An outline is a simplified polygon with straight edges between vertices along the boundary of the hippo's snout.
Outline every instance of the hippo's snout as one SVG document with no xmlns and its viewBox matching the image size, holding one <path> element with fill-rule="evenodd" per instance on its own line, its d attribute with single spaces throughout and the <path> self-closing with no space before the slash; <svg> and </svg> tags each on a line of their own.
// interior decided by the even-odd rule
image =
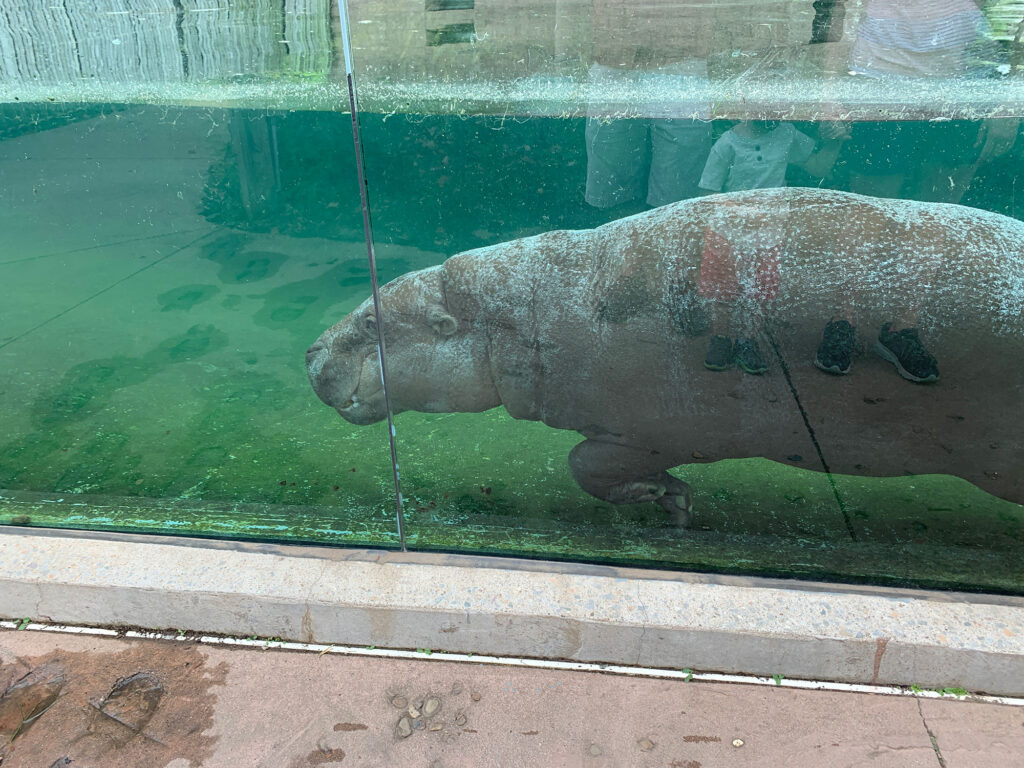
<svg viewBox="0 0 1024 768">
<path fill-rule="evenodd" d="M 305 358 L 307 373 L 314 389 L 321 398 L 323 398 L 321 391 L 323 383 L 321 379 L 330 353 L 328 346 L 322 339 L 318 339 L 314 344 L 307 349 Z"/>
<path fill-rule="evenodd" d="M 307 363 L 326 347 L 325 343 L 321 340 L 318 339 L 315 343 L 308 348 L 306 352 L 306 359 Z"/>
</svg>

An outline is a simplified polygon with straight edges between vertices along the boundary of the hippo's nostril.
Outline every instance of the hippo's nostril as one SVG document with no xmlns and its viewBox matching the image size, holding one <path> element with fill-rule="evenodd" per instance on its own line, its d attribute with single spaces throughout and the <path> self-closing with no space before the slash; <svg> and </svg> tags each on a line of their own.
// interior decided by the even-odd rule
<svg viewBox="0 0 1024 768">
<path fill-rule="evenodd" d="M 318 340 L 318 341 L 308 348 L 306 352 L 306 357 L 308 358 L 312 356 L 326 348 L 323 342 Z"/>
</svg>

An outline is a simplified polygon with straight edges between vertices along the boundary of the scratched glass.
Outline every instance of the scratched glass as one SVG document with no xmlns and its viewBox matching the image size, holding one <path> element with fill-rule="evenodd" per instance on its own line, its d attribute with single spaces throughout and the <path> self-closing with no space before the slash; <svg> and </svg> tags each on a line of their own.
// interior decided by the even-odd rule
<svg viewBox="0 0 1024 768">
<path fill-rule="evenodd" d="M 1002 0 L 787 0 L 738 3 L 587 0 L 539 0 L 500 7 L 480 0 L 350 0 L 343 14 L 335 1 L 206 3 L 117 0 L 102 14 L 84 0 L 53 8 L 18 0 L 0 20 L 2 301 L 0 319 L 0 522 L 398 547 L 397 514 L 409 548 L 480 552 L 730 573 L 1022 593 L 1024 325 L 1024 233 L 1016 190 L 1023 169 L 1022 3 Z M 348 84 L 352 84 L 367 199 L 361 201 Z M 369 217 L 379 301 L 375 307 L 363 212 Z"/>
<path fill-rule="evenodd" d="M 431 4 L 351 3 L 352 59 L 377 257 L 409 259 L 404 275 L 381 288 L 379 319 L 370 301 L 325 334 L 339 349 L 332 374 L 313 383 L 353 428 L 387 416 L 374 344 L 377 319 L 382 325 L 407 539 L 415 547 L 821 579 L 1019 592 L 1024 584 L 1016 562 L 1022 537 L 1021 424 L 1024 234 L 1014 190 L 1021 176 L 1021 4 L 915 1 L 698 3 L 540 2 L 508 8 L 440 1 Z"/>
</svg>

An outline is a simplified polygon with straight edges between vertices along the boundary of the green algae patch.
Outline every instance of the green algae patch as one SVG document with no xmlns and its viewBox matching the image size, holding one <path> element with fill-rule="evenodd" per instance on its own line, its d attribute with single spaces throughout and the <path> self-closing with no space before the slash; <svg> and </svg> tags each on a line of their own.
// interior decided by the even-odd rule
<svg viewBox="0 0 1024 768">
<path fill-rule="evenodd" d="M 302 505 L 286 505 L 113 497 L 88 495 L 66 495 L 16 491 L 0 491 L 0 524 L 22 526 L 185 536 L 324 544 L 357 547 L 398 547 L 393 509 L 352 506 L 343 508 Z"/>
</svg>

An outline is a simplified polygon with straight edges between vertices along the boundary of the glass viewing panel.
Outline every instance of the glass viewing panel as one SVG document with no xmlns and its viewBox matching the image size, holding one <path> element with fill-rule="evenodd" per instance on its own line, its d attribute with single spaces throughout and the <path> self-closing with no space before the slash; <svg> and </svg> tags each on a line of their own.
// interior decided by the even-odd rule
<svg viewBox="0 0 1024 768">
<path fill-rule="evenodd" d="M 621 562 L 702 570 L 1020 592 L 1023 501 L 1024 226 L 1015 192 L 1021 177 L 1021 3 L 913 0 L 736 3 L 598 0 L 517 4 L 411 1 L 350 3 L 354 69 L 377 254 L 415 253 L 416 267 L 382 290 L 383 325 L 409 543 L 415 547 Z M 314 384 L 355 425 L 385 417 L 365 308 L 333 330 L 337 368 Z"/>
<path fill-rule="evenodd" d="M 379 545 L 396 543 L 391 464 L 384 427 L 330 433 L 303 369 L 303 352 L 327 320 L 356 306 L 370 287 L 348 115 L 302 109 L 331 79 L 333 36 L 329 3 L 122 2 L 50 4 L 6 1 L 0 19 L 0 77 L 4 95 L 0 121 L 0 282 L 0 489 L 0 523 Z"/>
<path fill-rule="evenodd" d="M 396 545 L 395 503 L 376 327 L 382 328 L 409 547 L 844 581 L 1024 593 L 1023 540 L 1024 204 L 1015 197 L 1024 161 L 1024 2 L 1001 0 L 618 1 L 349 0 L 346 16 L 382 303 L 374 312 L 358 191 L 338 5 L 322 0 L 219 2 L 124 0 L 108 15 L 20 2 L 0 22 L 0 77 L 4 303 L 0 309 L 0 522 Z"/>
</svg>

